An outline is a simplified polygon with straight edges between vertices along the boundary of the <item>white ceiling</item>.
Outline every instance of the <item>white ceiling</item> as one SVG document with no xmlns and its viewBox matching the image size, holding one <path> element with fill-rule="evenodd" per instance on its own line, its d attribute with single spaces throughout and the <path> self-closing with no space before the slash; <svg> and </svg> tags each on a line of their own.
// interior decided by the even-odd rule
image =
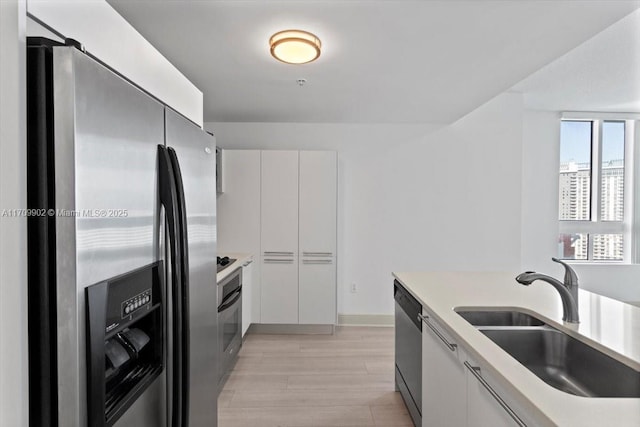
<svg viewBox="0 0 640 427">
<path fill-rule="evenodd" d="M 384 1 L 234 1 L 108 0 L 132 25 L 204 92 L 204 121 L 233 122 L 277 122 L 446 123 L 454 121 L 559 57 L 639 7 L 639 1 L 554 0 Z M 271 34 L 288 28 L 300 28 L 315 33 L 323 42 L 322 56 L 315 63 L 296 66 L 279 63 L 269 55 L 268 40 Z M 308 79 L 304 88 L 295 84 L 298 77 Z"/>
</svg>

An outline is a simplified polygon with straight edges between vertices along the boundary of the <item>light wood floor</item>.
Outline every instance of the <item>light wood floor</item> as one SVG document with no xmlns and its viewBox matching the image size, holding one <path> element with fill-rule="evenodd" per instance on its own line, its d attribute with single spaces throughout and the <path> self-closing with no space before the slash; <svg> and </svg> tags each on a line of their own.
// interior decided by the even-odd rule
<svg viewBox="0 0 640 427">
<path fill-rule="evenodd" d="M 275 335 L 253 334 L 247 335 L 236 366 L 219 397 L 219 427 L 303 427 L 364 426 L 409 427 L 412 423 L 401 397 L 394 389 L 394 329 L 381 327 L 337 327 L 335 335 Z"/>
</svg>

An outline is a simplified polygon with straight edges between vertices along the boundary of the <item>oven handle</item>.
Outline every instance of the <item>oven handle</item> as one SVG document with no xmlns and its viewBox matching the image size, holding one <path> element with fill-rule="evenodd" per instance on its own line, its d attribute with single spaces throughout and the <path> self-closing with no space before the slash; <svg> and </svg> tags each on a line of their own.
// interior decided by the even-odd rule
<svg viewBox="0 0 640 427">
<path fill-rule="evenodd" d="M 242 286 L 240 286 L 234 292 L 224 299 L 222 304 L 218 307 L 218 313 L 220 313 L 224 311 L 230 307 L 240 298 L 241 294 Z"/>
</svg>

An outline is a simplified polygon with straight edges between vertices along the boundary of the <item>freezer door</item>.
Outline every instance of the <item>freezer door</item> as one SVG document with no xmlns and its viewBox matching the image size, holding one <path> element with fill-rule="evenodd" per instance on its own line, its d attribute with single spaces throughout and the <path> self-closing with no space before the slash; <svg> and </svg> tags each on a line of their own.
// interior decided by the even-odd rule
<svg viewBox="0 0 640 427">
<path fill-rule="evenodd" d="M 58 210 L 55 222 L 56 279 L 58 396 L 58 426 L 86 426 L 85 287 L 159 260 L 158 239 L 159 221 L 157 187 L 157 145 L 164 142 L 164 107 L 108 69 L 73 48 L 56 47 L 53 54 L 54 122 L 55 205 Z M 116 426 L 156 427 L 165 425 L 164 373 L 117 422 Z"/>
<path fill-rule="evenodd" d="M 189 371 L 189 395 L 188 416 L 190 427 L 217 427 L 217 366 L 218 362 L 217 321 L 216 244 L 216 220 L 215 139 L 193 124 L 172 111 L 166 109 L 166 146 L 174 149 L 182 176 L 187 219 L 188 261 L 188 292 L 189 355 L 188 359 Z"/>
</svg>

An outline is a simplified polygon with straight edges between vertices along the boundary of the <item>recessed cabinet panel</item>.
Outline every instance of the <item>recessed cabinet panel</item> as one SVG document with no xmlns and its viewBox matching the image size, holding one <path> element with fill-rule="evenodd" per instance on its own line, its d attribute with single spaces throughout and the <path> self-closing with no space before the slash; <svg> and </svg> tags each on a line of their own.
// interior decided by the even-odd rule
<svg viewBox="0 0 640 427">
<path fill-rule="evenodd" d="M 261 248 L 263 256 L 271 256 L 279 253 L 296 255 L 298 248 L 298 151 L 262 151 L 261 192 Z"/>
<path fill-rule="evenodd" d="M 259 240 L 260 232 L 261 152 L 257 150 L 224 150 L 223 178 L 225 182 L 225 192 L 218 195 L 217 201 L 218 237 L 218 248 L 228 252 L 246 252 L 259 256 L 260 246 Z"/>
<path fill-rule="evenodd" d="M 337 153 L 329 151 L 300 151 L 299 193 L 299 244 L 300 256 L 335 256 L 336 247 L 337 159 Z"/>
<path fill-rule="evenodd" d="M 298 324 L 298 267 L 293 258 L 263 258 L 262 273 L 261 324 Z"/>
<path fill-rule="evenodd" d="M 336 320 L 336 271 L 335 260 L 332 258 L 303 258 L 300 263 L 299 268 L 299 322 L 302 324 L 335 324 Z"/>
</svg>

